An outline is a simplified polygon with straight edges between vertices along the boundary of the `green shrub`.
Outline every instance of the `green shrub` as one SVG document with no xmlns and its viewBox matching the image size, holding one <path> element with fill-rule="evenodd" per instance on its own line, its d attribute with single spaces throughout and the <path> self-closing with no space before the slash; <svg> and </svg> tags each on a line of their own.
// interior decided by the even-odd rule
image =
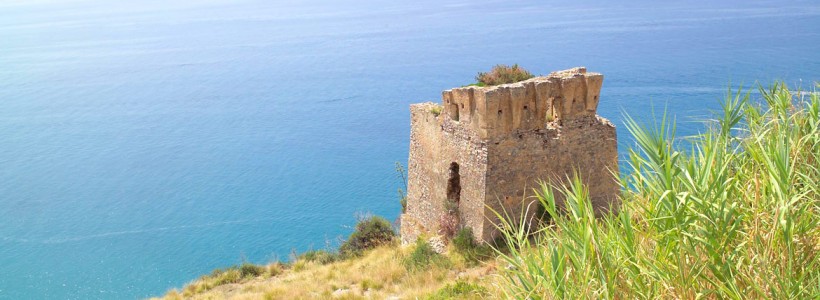
<svg viewBox="0 0 820 300">
<path fill-rule="evenodd" d="M 283 272 L 285 266 L 280 263 L 272 264 L 268 266 L 260 266 L 248 263 L 243 263 L 238 266 L 234 266 L 224 269 L 215 269 L 208 275 L 203 276 L 196 281 L 185 286 L 182 293 L 186 297 L 190 297 L 196 294 L 202 293 L 222 285 L 239 283 L 247 279 L 251 279 L 260 276 L 274 276 Z"/>
<path fill-rule="evenodd" d="M 490 72 L 481 72 L 476 76 L 477 86 L 488 86 L 512 83 L 529 79 L 535 76 L 529 72 L 516 64 L 512 66 L 502 65 L 500 64 L 493 67 Z"/>
<path fill-rule="evenodd" d="M 577 175 L 565 186 L 544 183 L 535 191 L 551 220 L 549 227 L 532 235 L 518 222 L 504 219 L 499 226 L 508 241 L 508 254 L 498 253 L 509 267 L 501 271 L 503 298 L 514 299 L 648 299 L 817 299 L 820 294 L 820 257 L 817 246 L 820 237 L 820 96 L 816 93 L 792 93 L 780 82 L 769 88 L 760 87 L 761 101 L 749 101 L 750 93 L 728 93 L 722 110 L 701 134 L 687 139 L 676 138 L 674 123 L 664 116 L 659 125 L 641 126 L 628 117 L 625 128 L 635 137 L 621 179 L 623 188 L 620 208 L 596 218 L 587 187 Z"/>
<path fill-rule="evenodd" d="M 315 262 L 321 264 L 328 264 L 339 260 L 339 254 L 323 250 L 309 250 L 298 257 L 299 259 L 310 262 Z"/>
<path fill-rule="evenodd" d="M 476 245 L 474 238 L 472 229 L 469 227 L 464 227 L 457 232 L 454 236 L 451 242 L 455 248 L 459 251 L 468 251 L 473 249 Z"/>
<path fill-rule="evenodd" d="M 248 263 L 244 263 L 239 266 L 239 271 L 241 279 L 242 278 L 251 278 L 259 276 L 266 272 L 265 267 L 252 264 Z"/>
<path fill-rule="evenodd" d="M 350 236 L 340 247 L 340 254 L 344 257 L 359 256 L 362 251 L 374 248 L 392 242 L 396 235 L 390 222 L 383 218 L 378 216 L 372 216 L 358 222 L 354 231 Z"/>
<path fill-rule="evenodd" d="M 240 281 L 243 277 L 239 270 L 238 266 L 232 266 L 225 269 L 217 269 L 213 270 L 211 274 L 202 277 L 199 281 L 208 282 L 206 290 L 211 288 L 209 286 L 215 286 L 232 283 L 236 283 Z"/>
<path fill-rule="evenodd" d="M 468 227 L 464 227 L 457 232 L 452 239 L 451 242 L 457 253 L 461 255 L 470 264 L 475 264 L 485 259 L 493 257 L 494 252 L 492 248 L 486 245 L 477 243 L 474 238 L 472 229 Z"/>
<path fill-rule="evenodd" d="M 448 267 L 450 264 L 449 260 L 435 251 L 429 243 L 420 238 L 416 242 L 413 251 L 403 259 L 403 263 L 406 269 L 409 271 L 421 270 L 429 266 L 433 265 L 441 267 Z"/>
<path fill-rule="evenodd" d="M 435 293 L 427 297 L 428 300 L 448 299 L 469 298 L 484 299 L 490 296 L 490 294 L 486 288 L 477 284 L 468 282 L 463 280 L 458 280 L 454 283 L 449 283 L 440 289 Z"/>
<path fill-rule="evenodd" d="M 214 278 L 213 282 L 213 286 L 217 286 L 222 285 L 236 283 L 240 282 L 242 278 L 242 274 L 240 272 L 237 268 L 233 267 L 226 270 Z"/>
</svg>

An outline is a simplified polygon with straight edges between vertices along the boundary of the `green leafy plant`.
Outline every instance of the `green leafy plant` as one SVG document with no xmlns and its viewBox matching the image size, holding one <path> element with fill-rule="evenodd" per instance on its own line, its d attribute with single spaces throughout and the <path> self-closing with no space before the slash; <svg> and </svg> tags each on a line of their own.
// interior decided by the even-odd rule
<svg viewBox="0 0 820 300">
<path fill-rule="evenodd" d="M 820 259 L 818 255 L 820 236 L 820 102 L 817 93 L 793 93 L 781 82 L 767 88 L 759 87 L 760 101 L 750 101 L 750 93 L 728 92 L 722 109 L 702 134 L 688 138 L 683 145 L 675 135 L 674 121 L 664 115 L 658 125 L 642 126 L 629 117 L 625 126 L 636 142 L 630 150 L 624 175 L 620 178 L 623 188 L 620 208 L 595 218 L 587 188 L 576 175 L 565 185 L 541 184 L 534 193 L 551 220 L 535 232 L 496 211 L 503 220 L 499 225 L 507 243 L 507 253 L 496 252 L 510 267 L 502 271 L 504 298 L 519 299 L 585 298 L 622 299 L 626 298 L 785 299 L 812 299 L 820 295 Z"/>
<path fill-rule="evenodd" d="M 362 251 L 375 248 L 375 247 L 389 243 L 393 241 L 396 235 L 390 222 L 383 218 L 378 216 L 371 216 L 363 219 L 358 222 L 354 231 L 346 241 L 341 245 L 339 250 L 342 257 L 358 256 Z"/>
<path fill-rule="evenodd" d="M 249 263 L 242 263 L 238 268 L 240 275 L 241 278 L 251 278 L 259 276 L 266 272 L 265 267 L 256 265 Z"/>
<path fill-rule="evenodd" d="M 403 264 L 408 271 L 422 270 L 427 267 L 432 265 L 442 267 L 449 267 L 450 262 L 447 258 L 437 253 L 428 242 L 420 238 L 415 243 L 413 251 L 403 259 Z"/>
<path fill-rule="evenodd" d="M 459 251 L 465 251 L 473 249 L 476 245 L 474 238 L 472 229 L 468 227 L 464 227 L 457 232 L 454 236 L 451 242 L 454 247 Z"/>
<path fill-rule="evenodd" d="M 457 231 L 453 237 L 451 243 L 458 254 L 464 258 L 467 263 L 471 264 L 475 264 L 485 259 L 493 257 L 494 252 L 489 246 L 478 243 L 474 238 L 472 229 L 468 227 L 464 227 Z"/>
<path fill-rule="evenodd" d="M 400 200 L 401 208 L 401 212 L 405 214 L 407 207 L 407 172 L 403 165 L 399 162 L 395 162 L 395 169 L 400 180 L 404 187 L 404 189 L 400 188 L 398 190 L 398 195 Z"/>
<path fill-rule="evenodd" d="M 202 277 L 185 287 L 182 292 L 182 296 L 189 297 L 212 289 L 215 287 L 222 285 L 240 283 L 246 280 L 262 276 L 274 276 L 280 274 L 285 267 L 279 263 L 272 264 L 266 267 L 245 262 L 238 266 L 234 266 L 224 269 L 216 269 L 210 274 Z"/>
<path fill-rule="evenodd" d="M 477 83 L 469 85 L 482 86 L 489 86 L 512 83 L 529 79 L 535 76 L 517 64 L 510 66 L 500 64 L 495 66 L 488 72 L 479 72 L 476 78 Z"/>
</svg>

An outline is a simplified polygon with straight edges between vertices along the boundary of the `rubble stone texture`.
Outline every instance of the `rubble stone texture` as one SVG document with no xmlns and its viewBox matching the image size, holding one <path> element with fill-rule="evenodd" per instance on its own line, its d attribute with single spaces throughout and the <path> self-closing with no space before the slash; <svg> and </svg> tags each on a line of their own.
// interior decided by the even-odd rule
<svg viewBox="0 0 820 300">
<path fill-rule="evenodd" d="M 577 170 L 587 185 L 595 211 L 600 212 L 613 206 L 619 188 L 617 181 L 617 144 L 614 124 L 596 114 L 603 78 L 599 73 L 587 73 L 584 67 L 561 71 L 515 83 L 488 87 L 464 87 L 443 91 L 441 106 L 430 102 L 410 105 L 411 127 L 408 172 L 407 210 L 401 217 L 401 234 L 403 243 L 412 243 L 422 234 L 439 234 L 439 222 L 443 214 L 457 214 L 459 226 L 472 228 L 477 241 L 491 241 L 499 234 L 493 224 L 499 222 L 492 210 L 508 212 L 511 216 L 520 216 L 523 207 L 533 202 L 532 191 L 541 179 L 563 182 Z M 453 203 L 457 205 L 456 212 L 452 211 Z"/>
</svg>

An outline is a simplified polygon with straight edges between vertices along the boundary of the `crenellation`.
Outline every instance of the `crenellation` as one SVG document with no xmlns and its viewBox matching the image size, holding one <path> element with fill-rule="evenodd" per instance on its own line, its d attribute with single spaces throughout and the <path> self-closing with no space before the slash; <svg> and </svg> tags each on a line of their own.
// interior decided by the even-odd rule
<svg viewBox="0 0 820 300">
<path fill-rule="evenodd" d="M 498 97 L 496 100 L 498 104 L 498 110 L 502 112 L 498 114 L 496 130 L 494 132 L 494 136 L 505 134 L 509 132 L 512 126 L 512 121 L 511 100 L 512 102 L 510 90 L 508 86 L 503 86 L 498 88 Z"/>
<path fill-rule="evenodd" d="M 460 122 L 465 123 L 471 123 L 472 117 L 472 95 L 473 89 L 456 89 L 458 90 L 453 90 L 451 94 L 455 104 L 457 105 L 456 109 L 458 109 L 461 117 Z"/>
<path fill-rule="evenodd" d="M 521 129 L 525 129 L 527 124 L 524 116 L 525 112 L 523 107 L 527 105 L 529 99 L 527 97 L 526 92 L 526 88 L 524 84 L 513 84 L 508 88 L 509 92 L 509 100 L 510 98 L 509 106 L 511 122 L 510 127 L 508 132 L 521 128 Z"/>
<path fill-rule="evenodd" d="M 600 211 L 608 208 L 618 191 L 618 184 L 612 174 L 617 171 L 617 146 L 614 126 L 606 120 L 596 115 L 603 76 L 597 73 L 587 73 L 585 68 L 575 68 L 516 83 L 487 87 L 469 86 L 442 91 L 441 114 L 434 114 L 436 103 L 411 104 L 410 156 L 408 163 L 408 203 L 406 213 L 402 214 L 402 241 L 410 242 L 423 233 L 438 233 L 445 200 L 451 198 L 448 184 L 459 181 L 458 224 L 472 228 L 477 239 L 488 241 L 496 235 L 491 209 L 519 213 L 521 205 L 538 180 L 561 180 L 578 170 L 587 184 L 596 210 Z M 448 178 L 453 165 L 457 166 L 458 179 Z"/>
<path fill-rule="evenodd" d="M 586 97 L 584 87 L 585 89 L 585 80 L 581 77 L 572 76 L 570 77 L 561 78 L 560 83 L 560 90 L 561 110 L 558 119 L 565 120 L 569 120 L 574 118 L 579 115 L 581 111 L 585 110 L 584 105 L 585 99 Z"/>
<path fill-rule="evenodd" d="M 587 86 L 586 84 L 587 93 L 586 103 L 586 111 L 591 115 L 595 115 L 597 111 L 599 97 L 603 81 L 603 76 L 599 74 L 586 75 Z"/>
<path fill-rule="evenodd" d="M 476 116 L 477 118 L 484 119 L 486 127 L 486 135 L 482 138 L 486 138 L 492 135 L 495 135 L 502 125 L 503 108 L 500 104 L 501 98 L 501 93 L 499 89 L 495 89 L 487 91 L 476 91 L 479 93 L 483 94 L 485 103 L 487 110 L 485 114 Z"/>
<path fill-rule="evenodd" d="M 587 73 L 585 68 L 575 68 L 552 73 L 547 76 L 537 77 L 521 82 L 488 87 L 469 86 L 447 90 L 442 93 L 442 102 L 445 114 L 452 120 L 477 132 L 481 138 L 490 138 L 494 136 L 507 134 L 519 130 L 531 130 L 548 128 L 550 122 L 568 120 L 580 117 L 596 115 L 603 75 L 596 73 Z"/>
<path fill-rule="evenodd" d="M 543 122 L 543 117 L 539 118 L 540 114 L 538 112 L 538 108 L 535 87 L 535 82 L 528 82 L 524 84 L 525 92 L 524 98 L 525 98 L 522 109 L 523 115 L 522 119 L 523 121 L 522 129 L 536 129 L 538 128 L 537 124 Z"/>
<path fill-rule="evenodd" d="M 472 117 L 472 126 L 473 130 L 477 132 L 478 136 L 483 139 L 486 139 L 488 135 L 491 128 L 491 124 L 489 124 L 487 118 L 480 118 L 477 116 L 487 115 L 487 113 L 490 109 L 487 102 L 486 93 L 477 92 L 473 89 L 473 100 L 475 104 L 475 110 L 473 111 L 474 115 Z"/>
</svg>

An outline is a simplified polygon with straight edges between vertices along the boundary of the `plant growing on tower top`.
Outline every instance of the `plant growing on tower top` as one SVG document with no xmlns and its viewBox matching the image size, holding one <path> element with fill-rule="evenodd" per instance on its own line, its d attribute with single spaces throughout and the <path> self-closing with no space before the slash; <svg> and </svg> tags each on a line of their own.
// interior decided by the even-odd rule
<svg viewBox="0 0 820 300">
<path fill-rule="evenodd" d="M 510 66 L 499 64 L 492 68 L 489 72 L 479 72 L 476 77 L 477 86 L 488 86 L 512 83 L 529 79 L 534 77 L 534 75 L 517 64 Z"/>
</svg>

